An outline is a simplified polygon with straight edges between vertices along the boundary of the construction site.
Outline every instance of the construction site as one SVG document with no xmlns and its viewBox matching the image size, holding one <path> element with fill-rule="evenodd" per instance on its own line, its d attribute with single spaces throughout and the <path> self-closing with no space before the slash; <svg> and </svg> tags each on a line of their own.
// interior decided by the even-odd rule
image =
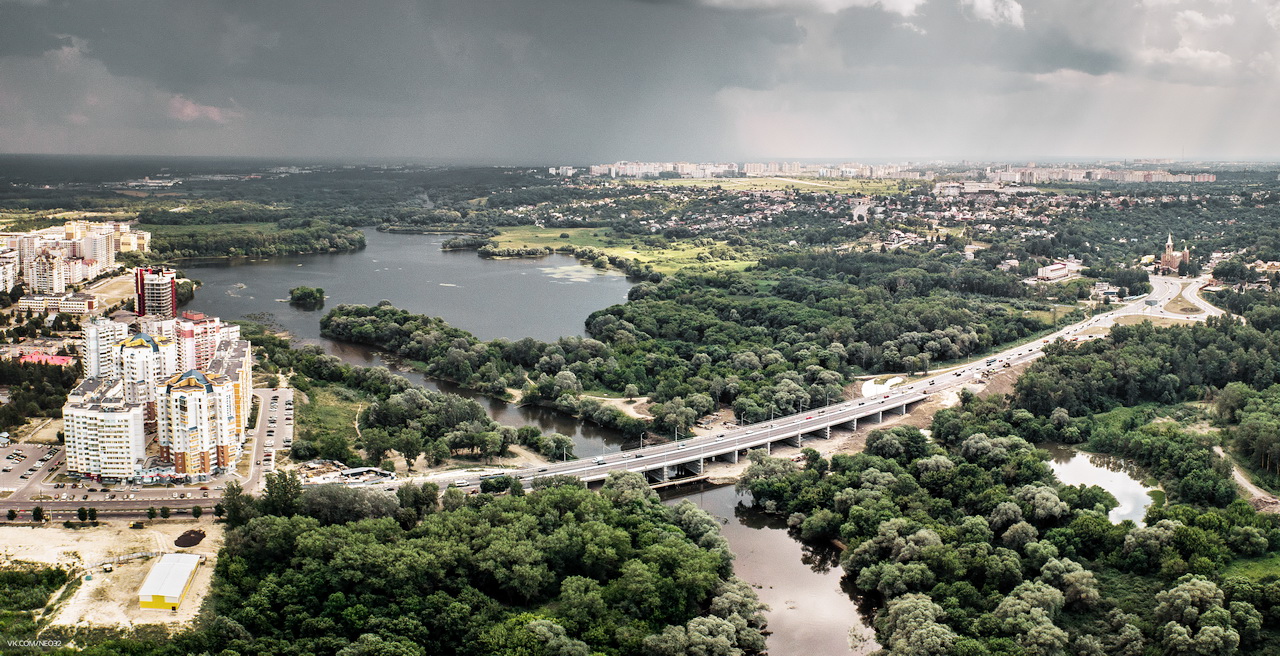
<svg viewBox="0 0 1280 656">
<path fill-rule="evenodd" d="M 67 569 L 73 576 L 65 588 L 51 596 L 56 602 L 47 607 L 42 618 L 50 629 L 64 628 L 74 630 L 109 628 L 134 629 L 149 625 L 158 625 L 171 633 L 186 627 L 197 615 L 210 587 L 216 557 L 224 539 L 221 524 L 191 520 L 171 520 L 161 523 L 112 521 L 82 528 L 0 526 L 0 566 L 21 562 L 46 564 Z M 190 554 L 202 559 L 184 586 L 180 603 L 165 605 L 163 609 L 142 607 L 139 601 L 144 582 L 163 557 L 169 554 Z"/>
</svg>

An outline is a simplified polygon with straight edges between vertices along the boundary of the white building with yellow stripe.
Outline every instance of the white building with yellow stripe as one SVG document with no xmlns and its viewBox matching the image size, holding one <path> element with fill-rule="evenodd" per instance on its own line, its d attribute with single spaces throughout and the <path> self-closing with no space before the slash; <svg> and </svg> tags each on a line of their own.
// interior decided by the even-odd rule
<svg viewBox="0 0 1280 656">
<path fill-rule="evenodd" d="M 144 609 L 153 609 L 177 611 L 191 588 L 198 567 L 204 558 L 200 555 L 183 553 L 163 554 L 155 564 L 140 587 L 138 594 L 140 607 Z"/>
</svg>

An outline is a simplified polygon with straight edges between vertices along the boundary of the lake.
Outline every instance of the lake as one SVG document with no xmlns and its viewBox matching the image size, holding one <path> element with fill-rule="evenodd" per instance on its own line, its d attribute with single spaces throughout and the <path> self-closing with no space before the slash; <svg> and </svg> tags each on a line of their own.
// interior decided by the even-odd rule
<svg viewBox="0 0 1280 656">
<path fill-rule="evenodd" d="M 1120 504 L 1109 513 L 1109 520 L 1116 524 L 1129 518 L 1141 525 L 1147 509 L 1153 503 L 1149 492 L 1154 489 L 1144 484 L 1141 474 L 1133 465 L 1122 459 L 1110 455 L 1081 452 L 1071 446 L 1057 443 L 1047 443 L 1038 445 L 1052 454 L 1049 463 L 1055 474 L 1063 482 L 1070 485 L 1096 485 L 1110 492 Z"/>
<path fill-rule="evenodd" d="M 374 304 L 384 299 L 412 312 L 436 316 L 483 339 L 533 337 L 547 342 L 568 335 L 585 336 L 585 320 L 590 313 L 624 301 L 632 284 L 621 272 L 584 266 L 568 254 L 536 259 L 491 260 L 478 257 L 474 251 L 443 251 L 439 248 L 449 235 L 389 234 L 366 228 L 367 248 L 358 252 L 288 256 L 259 260 L 186 261 L 181 267 L 188 276 L 203 283 L 192 302 L 183 308 L 231 319 L 268 319 L 274 328 L 287 331 L 303 344 L 317 344 L 348 363 L 366 366 L 387 366 L 423 386 L 472 398 L 485 407 L 496 422 L 513 426 L 532 425 L 573 436 L 580 457 L 621 450 L 625 444 L 621 435 L 545 408 L 513 406 L 410 371 L 372 348 L 333 341 L 319 336 L 319 321 L 326 310 L 302 310 L 279 300 L 288 298 L 289 289 L 302 285 L 325 289 L 327 308 L 344 303 Z"/>
<path fill-rule="evenodd" d="M 752 585 L 762 601 L 768 605 L 768 652 L 775 655 L 838 656 L 870 654 L 879 648 L 874 639 L 874 629 L 868 627 L 851 590 L 844 585 L 838 550 L 834 547 L 816 549 L 790 537 L 784 518 L 763 513 L 750 507 L 751 495 L 736 493 L 732 486 L 708 487 L 700 491 L 682 493 L 667 498 L 667 503 L 675 504 L 686 498 L 721 520 L 721 530 L 735 555 L 734 568 L 738 576 Z M 856 626 L 867 639 L 856 650 L 849 647 L 849 629 Z"/>
</svg>

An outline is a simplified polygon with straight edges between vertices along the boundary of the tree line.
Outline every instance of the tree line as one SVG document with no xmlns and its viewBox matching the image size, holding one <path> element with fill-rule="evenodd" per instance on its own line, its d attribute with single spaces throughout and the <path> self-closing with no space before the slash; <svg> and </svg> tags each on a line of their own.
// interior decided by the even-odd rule
<svg viewBox="0 0 1280 656">
<path fill-rule="evenodd" d="M 351 466 L 380 465 L 388 451 L 397 451 L 411 464 L 425 455 L 430 465 L 437 465 L 453 455 L 470 454 L 485 459 L 509 455 L 509 446 L 517 443 L 526 445 L 549 457 L 574 457 L 572 439 L 557 433 L 545 434 L 533 427 L 517 428 L 499 425 L 491 419 L 478 403 L 460 396 L 428 390 L 382 367 L 363 367 L 350 365 L 314 346 L 291 348 L 286 340 L 265 332 L 259 324 L 242 324 L 242 334 L 257 347 L 263 367 L 270 372 L 292 372 L 291 385 L 304 393 L 314 387 L 334 386 L 363 396 L 367 404 L 358 417 L 362 436 L 355 440 L 345 432 L 326 433 L 311 441 L 300 434 L 293 444 L 291 455 L 297 460 L 320 458 L 339 460 Z M 365 452 L 362 457 L 352 450 L 353 445 Z"/>
<path fill-rule="evenodd" d="M 88 644 L 82 653 L 92 656 L 127 654 L 138 656 L 209 653 L 354 655 L 361 654 L 515 656 L 742 654 L 764 651 L 762 606 L 750 586 L 733 575 L 732 556 L 714 518 L 689 503 L 665 506 L 638 473 L 614 473 L 597 494 L 574 480 L 547 480 L 527 494 L 517 486 L 511 493 L 466 495 L 454 487 L 441 494 L 433 484 L 402 486 L 395 495 L 334 485 L 303 488 L 293 475 L 272 473 L 261 498 L 248 497 L 232 483 L 223 502 L 229 529 L 215 572 L 214 613 L 210 620 L 175 636 L 171 642 L 105 641 Z"/>
<path fill-rule="evenodd" d="M 875 431 L 868 438 L 865 453 L 824 458 L 809 449 L 802 465 L 752 452 L 752 464 L 738 484 L 762 510 L 782 514 L 802 541 L 838 540 L 849 547 L 840 560 L 847 577 L 874 608 L 878 641 L 894 654 L 1015 654 L 1274 653 L 1276 634 L 1270 627 L 1280 615 L 1280 585 L 1225 583 L 1219 575 L 1234 560 L 1280 549 L 1280 522 L 1237 499 L 1216 508 L 1177 504 L 1152 507 L 1142 527 L 1129 520 L 1113 525 L 1106 516 L 1117 500 L 1100 487 L 1058 483 L 1045 461 L 1049 455 L 1015 434 L 968 433 L 967 429 L 934 444 L 911 426 Z M 1126 587 L 1137 585 L 1155 596 L 1132 597 Z M 1241 587 L 1251 590 L 1248 598 L 1234 592 Z M 940 417 L 936 430 L 954 418 Z"/>
</svg>

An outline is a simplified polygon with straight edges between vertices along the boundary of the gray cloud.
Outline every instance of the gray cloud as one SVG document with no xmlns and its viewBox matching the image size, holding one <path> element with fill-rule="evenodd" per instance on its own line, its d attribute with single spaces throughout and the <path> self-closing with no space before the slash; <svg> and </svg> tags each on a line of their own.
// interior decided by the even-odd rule
<svg viewBox="0 0 1280 656">
<path fill-rule="evenodd" d="M 856 157 L 860 156 L 1168 154 L 1173 133 L 1190 155 L 1265 155 L 1280 147 L 1280 130 L 1264 117 L 1280 113 L 1275 90 L 1280 72 L 1280 4 L 1270 0 L 1148 0 L 1145 4 L 1095 0 L 395 0 L 375 4 L 310 0 L 185 2 L 179 0 L 24 2 L 0 1 L 0 147 L 11 151 L 413 156 L 478 161 L 590 161 L 626 158 Z M 1177 121 L 1152 120 L 1169 114 L 1177 106 Z"/>
</svg>

